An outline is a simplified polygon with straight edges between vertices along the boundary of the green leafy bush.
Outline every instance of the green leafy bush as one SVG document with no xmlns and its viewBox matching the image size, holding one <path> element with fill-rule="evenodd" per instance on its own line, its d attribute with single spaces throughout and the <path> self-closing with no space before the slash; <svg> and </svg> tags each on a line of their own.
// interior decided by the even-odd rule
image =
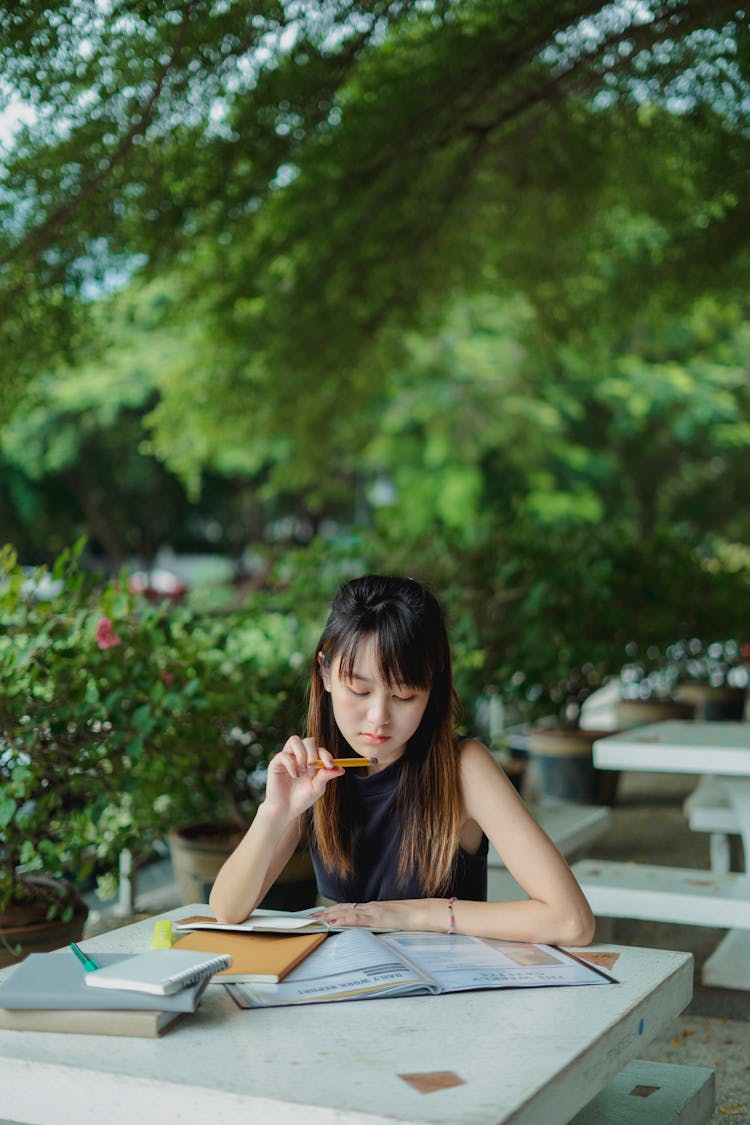
<svg viewBox="0 0 750 1125">
<path fill-rule="evenodd" d="M 246 822 L 257 800 L 253 776 L 298 724 L 303 702 L 302 650 L 297 622 L 290 614 L 254 612 L 208 617 L 179 606 L 153 605 L 130 594 L 123 580 L 94 580 L 78 567 L 79 547 L 62 555 L 51 572 L 25 576 L 8 546 L 0 556 L 0 910 L 21 894 L 16 870 L 82 876 L 114 870 L 119 852 L 126 847 L 141 855 L 172 828 L 191 819 L 231 817 Z M 52 592 L 41 598 L 42 580 L 52 578 Z"/>
</svg>

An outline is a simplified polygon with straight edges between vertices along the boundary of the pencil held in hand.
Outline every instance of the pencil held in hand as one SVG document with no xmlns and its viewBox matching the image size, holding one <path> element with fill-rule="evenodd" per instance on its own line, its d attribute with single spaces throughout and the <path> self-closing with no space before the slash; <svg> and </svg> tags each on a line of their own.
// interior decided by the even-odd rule
<svg viewBox="0 0 750 1125">
<path fill-rule="evenodd" d="M 354 758 L 337 758 L 333 760 L 333 766 L 330 767 L 320 759 L 310 763 L 313 768 L 318 769 L 341 767 L 342 768 L 355 768 L 372 766 L 377 764 L 377 758 L 356 757 Z"/>
</svg>

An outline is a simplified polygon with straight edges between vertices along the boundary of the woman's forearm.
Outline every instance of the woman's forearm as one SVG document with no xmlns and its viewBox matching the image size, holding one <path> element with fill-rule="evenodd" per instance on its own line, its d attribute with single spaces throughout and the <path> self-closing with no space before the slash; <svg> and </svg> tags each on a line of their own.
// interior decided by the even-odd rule
<svg viewBox="0 0 750 1125">
<path fill-rule="evenodd" d="M 556 905 L 533 899 L 488 903 L 457 899 L 453 905 L 456 932 L 482 937 L 527 942 L 537 942 L 576 946 L 586 946 L 594 937 L 595 921 L 584 898 Z M 449 912 L 445 901 L 438 900 L 437 909 L 436 928 L 449 928 Z"/>
<path fill-rule="evenodd" d="M 218 921 L 228 923 L 240 922 L 247 918 L 285 866 L 300 838 L 299 818 L 290 819 L 275 812 L 264 802 L 259 807 L 253 822 L 240 843 L 221 868 L 211 891 L 209 903 Z"/>
<path fill-rule="evenodd" d="M 556 905 L 533 899 L 503 902 L 481 902 L 454 898 L 451 911 L 448 898 L 442 898 L 344 903 L 321 909 L 319 916 L 332 925 L 423 931 L 448 931 L 453 917 L 456 932 L 487 938 L 577 946 L 586 945 L 593 939 L 594 920 L 585 898 L 574 896 L 567 902 Z"/>
</svg>

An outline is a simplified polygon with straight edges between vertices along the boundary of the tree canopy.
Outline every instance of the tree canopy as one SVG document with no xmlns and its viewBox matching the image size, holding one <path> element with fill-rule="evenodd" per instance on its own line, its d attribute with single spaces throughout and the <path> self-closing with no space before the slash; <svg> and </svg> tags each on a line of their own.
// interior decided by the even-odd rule
<svg viewBox="0 0 750 1125">
<path fill-rule="evenodd" d="M 646 4 L 527 0 L 339 0 L 286 3 L 198 0 L 169 7 L 146 0 L 70 0 L 51 7 L 34 0 L 0 10 L 0 93 L 10 102 L 0 162 L 0 332 L 3 477 L 12 484 L 0 515 L 23 533 L 65 514 L 65 530 L 94 533 L 112 560 L 155 550 L 162 532 L 147 522 L 128 540 L 133 511 L 173 513 L 186 524 L 186 499 L 163 465 L 195 490 L 215 472 L 235 483 L 238 546 L 283 510 L 314 529 L 326 516 L 346 522 L 373 482 L 391 493 L 387 514 L 411 546 L 436 533 L 464 547 L 519 519 L 538 523 L 620 521 L 645 538 L 670 522 L 691 536 L 747 537 L 742 497 L 748 470 L 749 32 L 747 13 L 724 0 L 651 0 Z"/>
<path fill-rule="evenodd" d="M 32 0 L 0 12 L 1 89 L 17 107 L 18 124 L 2 155 L 0 191 L 0 334 L 6 414 L 31 379 L 95 347 L 100 320 L 91 311 L 132 276 L 170 273 L 179 295 L 168 312 L 178 330 L 192 333 L 193 360 L 162 380 L 156 416 L 158 449 L 185 473 L 243 444 L 256 468 L 282 463 L 286 487 L 311 488 L 324 458 L 353 471 L 352 417 L 361 419 L 363 440 L 407 331 L 435 325 L 459 293 L 524 294 L 535 348 L 552 356 L 562 340 L 595 351 L 618 341 L 636 316 L 646 322 L 711 290 L 744 295 L 748 273 L 748 69 L 750 57 L 747 14 L 724 0 L 652 0 L 646 4 L 532 0 L 338 0 L 290 3 L 195 0 L 170 7 L 147 0 L 68 0 L 54 7 Z"/>
</svg>

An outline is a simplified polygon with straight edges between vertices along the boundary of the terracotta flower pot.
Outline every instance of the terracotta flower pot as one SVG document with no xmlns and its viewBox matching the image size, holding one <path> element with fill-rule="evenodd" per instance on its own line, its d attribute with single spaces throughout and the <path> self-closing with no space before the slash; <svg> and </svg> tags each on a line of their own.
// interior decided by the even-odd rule
<svg viewBox="0 0 750 1125">
<path fill-rule="evenodd" d="M 54 950 L 81 939 L 89 909 L 71 884 L 41 875 L 27 875 L 21 877 L 25 888 L 24 897 L 13 903 L 0 913 L 0 967 L 6 967 L 24 959 L 28 954 Z M 52 902 L 59 904 L 63 908 L 72 906 L 73 914 L 68 921 L 59 917 L 48 919 L 47 915 Z"/>
</svg>

